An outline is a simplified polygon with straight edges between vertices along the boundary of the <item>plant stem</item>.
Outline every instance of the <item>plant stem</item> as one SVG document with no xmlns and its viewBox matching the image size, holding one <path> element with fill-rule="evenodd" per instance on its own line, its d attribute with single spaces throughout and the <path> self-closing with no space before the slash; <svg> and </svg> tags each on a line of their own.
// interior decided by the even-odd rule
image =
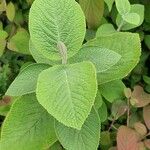
<svg viewBox="0 0 150 150">
<path fill-rule="evenodd" d="M 129 126 L 130 116 L 130 98 L 128 98 L 127 103 L 128 107 L 127 112 L 127 126 Z"/>
<path fill-rule="evenodd" d="M 119 32 L 124 24 L 124 20 L 122 20 L 117 30 Z"/>
<path fill-rule="evenodd" d="M 112 121 L 112 122 L 108 130 L 109 132 L 113 126 L 115 122 L 115 117 Z"/>
</svg>

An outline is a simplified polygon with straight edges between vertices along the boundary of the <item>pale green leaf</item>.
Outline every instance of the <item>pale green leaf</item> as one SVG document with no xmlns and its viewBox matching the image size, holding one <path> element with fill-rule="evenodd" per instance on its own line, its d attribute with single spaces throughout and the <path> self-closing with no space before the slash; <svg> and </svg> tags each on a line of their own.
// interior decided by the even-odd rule
<svg viewBox="0 0 150 150">
<path fill-rule="evenodd" d="M 97 47 L 110 50 L 121 55 L 121 59 L 115 64 L 104 71 L 102 72 L 98 72 L 98 80 L 99 84 L 103 84 L 104 83 L 115 80 L 120 79 L 128 75 L 137 64 L 139 60 L 141 52 L 141 48 L 140 39 L 138 34 L 118 32 L 107 36 L 100 37 L 96 39 L 89 41 L 84 47 L 84 48 L 89 47 Z M 98 55 L 93 55 L 96 56 L 92 59 L 94 60 L 90 59 L 95 65 L 95 59 L 99 60 L 103 59 Z M 85 60 L 89 60 L 89 58 L 88 59 Z M 86 54 L 85 57 L 86 59 Z M 99 58 L 94 58 L 97 57 Z M 112 57 L 111 59 L 113 59 Z M 97 63 L 96 65 L 98 65 Z"/>
<path fill-rule="evenodd" d="M 72 56 L 77 53 L 81 46 L 85 36 L 86 25 L 85 24 L 85 18 L 83 13 L 78 3 L 73 0 L 35 0 L 30 10 L 29 21 L 29 28 L 32 42 L 36 49 L 42 53 L 44 57 L 45 57 L 51 60 L 60 60 L 61 58 L 59 51 L 58 47 L 57 49 L 58 42 L 63 42 L 67 48 L 67 50 L 68 58 Z"/>
<path fill-rule="evenodd" d="M 11 2 L 9 2 L 6 8 L 6 13 L 8 19 L 10 19 L 8 20 L 12 22 L 14 20 L 15 14 L 15 7 L 13 3 Z"/>
<path fill-rule="evenodd" d="M 109 49 L 102 46 L 103 47 L 93 46 L 95 45 L 89 46 L 88 47 L 88 43 L 86 44 L 85 44 L 81 50 L 73 57 L 69 60 L 70 63 L 86 61 L 92 61 L 96 68 L 98 74 L 99 73 L 104 72 L 110 68 L 114 65 L 121 59 L 121 55 L 115 52 L 109 48 Z"/>
<path fill-rule="evenodd" d="M 100 91 L 101 90 L 97 90 L 97 94 L 95 100 L 95 104 L 94 105 L 96 110 L 98 110 L 102 105 L 103 101 Z"/>
<path fill-rule="evenodd" d="M 36 99 L 35 94 L 30 94 L 32 95 L 27 95 L 17 99 L 13 105 L 9 113 L 4 122 L 2 129 L 0 145 L 1 150 L 42 150 L 47 148 L 54 143 L 57 139 L 55 134 L 54 125 L 54 119 L 47 112 L 38 102 Z"/>
<path fill-rule="evenodd" d="M 115 0 L 116 6 L 118 11 L 120 15 L 124 15 L 130 12 L 131 8 L 129 0 Z"/>
<path fill-rule="evenodd" d="M 100 122 L 99 117 L 97 113 L 93 108 L 90 114 L 83 125 L 81 129 L 82 130 L 78 130 L 64 126 L 63 124 L 56 122 L 55 124 L 55 128 L 57 136 L 59 140 L 63 146 L 66 150 L 97 150 L 99 144 L 100 132 Z"/>
<path fill-rule="evenodd" d="M 101 19 L 102 19 L 104 8 L 104 0 L 79 0 L 79 2 L 81 6 L 86 17 L 87 23 L 89 28 L 92 29 L 98 28 L 100 24 Z"/>
<path fill-rule="evenodd" d="M 100 85 L 100 89 L 101 93 L 105 99 L 109 101 L 111 103 L 115 100 L 120 99 L 124 97 L 124 90 L 125 86 L 121 80 L 118 80 L 110 82 Z"/>
<path fill-rule="evenodd" d="M 0 55 L 1 57 L 4 52 L 6 45 L 6 40 L 2 39 L 0 39 Z"/>
<path fill-rule="evenodd" d="M 83 63 L 78 63 L 70 65 L 65 65 L 55 66 L 46 70 L 45 70 L 39 75 L 36 92 L 39 103 L 53 116 L 60 122 L 67 126 L 72 127 L 80 130 L 84 122 L 89 114 L 94 103 L 97 91 L 96 72 L 95 68 L 93 64 L 89 62 L 81 62 Z"/>
<path fill-rule="evenodd" d="M 6 31 L 2 30 L 0 30 L 0 40 L 6 39 L 8 37 L 8 33 Z"/>
<path fill-rule="evenodd" d="M 24 54 L 30 54 L 29 49 L 29 40 L 30 36 L 29 34 L 25 29 L 21 28 L 19 29 L 18 29 L 17 33 L 10 39 L 7 46 L 8 48 L 9 49 L 13 51 L 14 51 Z"/>
<path fill-rule="evenodd" d="M 131 9 L 130 13 L 135 13 L 139 15 L 140 17 L 140 21 L 138 25 L 131 24 L 125 21 L 124 22 L 122 28 L 121 26 L 121 30 L 129 30 L 135 28 L 139 26 L 143 23 L 144 19 L 144 6 L 139 4 L 133 4 L 135 5 L 131 5 Z M 122 17 L 118 14 L 116 21 L 117 26 L 119 26 L 120 25 L 122 21 Z M 134 19 L 133 20 L 134 22 Z"/>
<path fill-rule="evenodd" d="M 139 25 L 140 21 L 140 16 L 136 13 L 130 13 L 126 14 L 122 16 L 124 18 L 122 19 L 129 23 L 135 25 Z"/>
<path fill-rule="evenodd" d="M 104 0 L 108 7 L 109 13 L 111 11 L 113 4 L 115 1 L 116 0 Z"/>
<path fill-rule="evenodd" d="M 6 0 L 0 0 L 0 12 L 2 12 L 6 10 Z"/>
<path fill-rule="evenodd" d="M 6 93 L 6 95 L 13 96 L 19 96 L 35 92 L 36 88 L 37 80 L 39 74 L 44 70 L 50 67 L 48 66 L 50 65 L 38 64 L 31 64 L 21 71 L 14 81 L 12 83 L 8 89 Z"/>
<path fill-rule="evenodd" d="M 114 34 L 113 33 L 117 32 L 112 24 L 104 24 L 102 25 L 101 25 L 98 29 L 96 33 L 96 36 L 97 38 L 101 36 L 106 36 L 110 34 Z"/>
</svg>

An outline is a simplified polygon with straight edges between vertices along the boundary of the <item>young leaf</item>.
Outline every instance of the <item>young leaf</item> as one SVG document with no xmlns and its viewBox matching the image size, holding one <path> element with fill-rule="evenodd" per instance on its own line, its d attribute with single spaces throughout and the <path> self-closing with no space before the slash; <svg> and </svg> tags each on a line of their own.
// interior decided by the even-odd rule
<svg viewBox="0 0 150 150">
<path fill-rule="evenodd" d="M 29 34 L 25 29 L 21 28 L 19 29 L 18 29 L 17 33 L 10 39 L 7 46 L 8 48 L 9 49 L 13 51 L 14 51 L 24 54 L 30 54 L 29 49 L 29 38 L 30 38 Z"/>
<path fill-rule="evenodd" d="M 12 83 L 8 89 L 6 93 L 6 95 L 13 96 L 19 96 L 35 92 L 36 88 L 37 80 L 39 74 L 44 70 L 49 68 L 49 65 L 39 64 L 31 64 L 21 71 L 14 81 Z"/>
<path fill-rule="evenodd" d="M 91 46 L 87 46 L 85 45 L 76 55 L 69 60 L 68 60 L 70 63 L 86 61 L 89 60 L 87 61 L 92 61 L 96 68 L 97 73 L 105 72 L 107 70 L 113 66 L 121 59 L 121 55 L 117 53 L 110 49 L 104 48 L 106 47 Z"/>
<path fill-rule="evenodd" d="M 36 49 L 45 57 L 51 60 L 60 60 L 61 58 L 59 51 L 57 47 L 58 42 L 63 42 L 67 48 L 67 50 L 68 58 L 72 56 L 76 53 L 77 53 L 81 46 L 85 35 L 86 28 L 84 15 L 78 3 L 73 0 L 35 0 L 30 10 L 29 21 L 29 28 L 32 42 Z"/>
<path fill-rule="evenodd" d="M 65 65 L 55 66 L 44 71 L 39 75 L 36 92 L 39 103 L 53 116 L 59 121 L 65 125 L 69 127 L 72 127 L 80 130 L 84 122 L 89 114 L 94 103 L 97 91 L 96 72 L 94 65 L 90 62 L 81 62 L 83 63 L 78 63 L 70 65 Z"/>
<path fill-rule="evenodd" d="M 4 122 L 2 129 L 0 145 L 1 149 L 6 150 L 24 150 L 22 149 L 31 150 L 40 150 L 46 148 L 47 148 L 54 143 L 57 139 L 55 134 L 54 125 L 54 120 L 47 112 L 38 102 L 36 99 L 35 94 L 30 94 L 17 99 L 13 105 L 9 113 Z"/>
<path fill-rule="evenodd" d="M 119 127 L 117 135 L 117 149 L 120 150 L 138 150 L 138 142 L 139 138 L 134 130 L 131 129 L 125 126 L 120 126 L 122 127 Z"/>
<path fill-rule="evenodd" d="M 135 25 L 139 25 L 140 21 L 140 16 L 136 13 L 130 13 L 126 14 L 122 16 L 124 18 L 122 19 L 129 23 Z"/>
<path fill-rule="evenodd" d="M 134 90 L 131 95 L 131 101 L 134 101 L 135 102 L 134 106 L 135 104 L 135 107 L 143 107 L 149 104 L 150 102 L 150 94 L 147 94 L 141 86 L 136 86 L 135 85 Z"/>
<path fill-rule="evenodd" d="M 135 5 L 131 5 L 131 9 L 130 13 L 135 13 L 139 15 L 140 17 L 140 21 L 138 25 L 136 25 L 129 23 L 124 20 L 123 23 L 124 21 L 122 28 L 121 26 L 121 30 L 129 30 L 135 28 L 139 26 L 143 23 L 144 19 L 144 6 L 139 4 L 133 4 Z M 121 15 L 118 14 L 116 21 L 118 28 L 121 23 L 122 21 L 122 19 Z M 132 20 L 135 21 L 135 19 Z"/>
<path fill-rule="evenodd" d="M 129 13 L 131 9 L 131 7 L 129 1 L 130 0 L 115 0 L 116 6 L 119 13 L 119 14 L 124 15 Z"/>
<path fill-rule="evenodd" d="M 97 29 L 95 28 L 99 27 L 101 19 L 102 19 L 104 8 L 104 0 L 79 0 L 79 4 L 80 4 L 86 17 L 87 23 L 89 28 L 92 29 Z"/>
<path fill-rule="evenodd" d="M 78 130 L 71 128 L 67 127 L 60 123 L 56 122 L 55 125 L 55 130 L 58 138 L 61 143 L 65 149 L 72 150 L 97 150 L 99 144 L 100 132 L 100 121 L 97 113 L 93 108 L 90 114 L 83 125 L 81 129 L 82 130 Z"/>
<path fill-rule="evenodd" d="M 124 94 L 123 94 L 125 86 L 121 80 L 117 80 L 110 82 L 100 85 L 100 88 L 99 86 L 101 93 L 105 99 L 111 103 L 115 100 L 120 99 L 124 97 Z"/>
<path fill-rule="evenodd" d="M 6 8 L 6 12 L 7 18 L 10 19 L 8 20 L 12 22 L 14 20 L 15 14 L 15 7 L 13 3 L 11 2 L 10 1 Z"/>
<path fill-rule="evenodd" d="M 138 34 L 128 33 L 119 32 L 113 34 L 97 38 L 87 42 L 88 43 L 84 45 L 84 48 L 88 47 L 92 47 L 92 46 L 105 49 L 108 49 L 117 53 L 122 56 L 120 60 L 115 64 L 106 70 L 101 72 L 99 67 L 99 71 L 97 71 L 98 75 L 98 83 L 101 84 L 115 80 L 120 79 L 128 75 L 128 74 L 137 64 L 140 58 L 141 51 L 141 47 L 139 35 Z M 90 59 L 95 65 L 95 59 L 99 60 L 99 55 L 94 55 L 93 59 Z M 89 60 L 89 57 L 86 58 L 86 53 L 82 59 L 87 60 Z M 92 55 L 91 53 L 91 58 L 92 58 L 93 53 Z"/>
<path fill-rule="evenodd" d="M 136 122 L 134 125 L 135 130 L 142 136 L 145 136 L 147 132 L 147 130 L 145 126 L 145 125 L 140 122 Z"/>
<path fill-rule="evenodd" d="M 143 108 L 143 115 L 145 123 L 148 129 L 150 129 L 150 105 L 146 106 Z"/>
<path fill-rule="evenodd" d="M 123 115 L 125 115 L 123 114 L 127 111 L 128 107 L 125 101 L 118 100 L 116 101 L 112 104 L 112 108 L 111 111 L 112 115 L 115 119 L 116 120 Z"/>
</svg>

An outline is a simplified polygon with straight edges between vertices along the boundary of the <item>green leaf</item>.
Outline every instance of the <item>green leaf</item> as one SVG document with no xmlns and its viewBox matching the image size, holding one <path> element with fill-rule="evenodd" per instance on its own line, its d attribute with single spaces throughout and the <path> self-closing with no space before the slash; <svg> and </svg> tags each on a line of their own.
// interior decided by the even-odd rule
<svg viewBox="0 0 150 150">
<path fill-rule="evenodd" d="M 112 24 L 105 24 L 101 25 L 98 29 L 96 33 L 96 38 L 103 36 L 108 36 L 106 35 L 112 34 L 116 32 L 117 32 Z"/>
<path fill-rule="evenodd" d="M 135 5 L 131 5 L 131 9 L 130 13 L 135 13 L 139 15 L 140 17 L 140 21 L 138 25 L 136 25 L 129 23 L 125 21 L 124 22 L 122 27 L 121 30 L 129 30 L 135 28 L 139 26 L 143 23 L 144 19 L 144 6 L 139 4 L 133 4 Z M 119 26 L 120 25 L 122 21 L 122 17 L 118 14 L 116 22 L 117 26 Z M 135 21 L 134 18 L 133 21 Z"/>
<path fill-rule="evenodd" d="M 8 37 L 8 33 L 6 31 L 2 30 L 0 30 L 0 41 L 2 39 L 6 39 Z"/>
<path fill-rule="evenodd" d="M 81 6 L 86 17 L 87 23 L 89 28 L 91 29 L 95 29 L 99 27 L 101 19 L 102 19 L 104 8 L 104 0 L 79 0 L 79 2 Z"/>
<path fill-rule="evenodd" d="M 55 142 L 48 150 L 64 150 L 59 142 Z"/>
<path fill-rule="evenodd" d="M 95 100 L 95 104 L 94 105 L 96 110 L 97 110 L 102 106 L 103 100 L 101 94 L 99 90 L 97 90 L 97 94 Z"/>
<path fill-rule="evenodd" d="M 78 130 L 71 128 L 67 127 L 60 123 L 56 122 L 55 125 L 55 130 L 58 138 L 61 143 L 65 149 L 70 150 L 97 150 L 99 144 L 100 132 L 100 122 L 99 117 L 97 113 L 93 108 L 92 110 L 81 129 L 82 130 Z"/>
<path fill-rule="evenodd" d="M 15 7 L 13 3 L 11 2 L 9 2 L 6 8 L 6 13 L 8 19 L 10 19 L 8 20 L 12 22 L 14 20 L 15 14 Z"/>
<path fill-rule="evenodd" d="M 106 121 L 108 116 L 107 107 L 105 103 L 103 101 L 102 105 L 98 110 L 98 112 L 101 122 L 105 122 Z"/>
<path fill-rule="evenodd" d="M 125 21 L 131 24 L 135 25 L 139 25 L 140 21 L 140 16 L 136 13 L 130 13 L 126 14 L 122 16 Z"/>
<path fill-rule="evenodd" d="M 30 38 L 29 34 L 25 29 L 21 28 L 19 29 L 18 29 L 17 33 L 12 37 L 8 43 L 7 48 L 13 51 L 14 51 L 24 54 L 30 54 L 29 49 L 29 38 Z"/>
<path fill-rule="evenodd" d="M 115 0 L 104 0 L 108 7 L 109 13 L 111 11 L 113 4 Z"/>
<path fill-rule="evenodd" d="M 147 47 L 150 49 L 150 35 L 145 35 L 144 37 L 144 41 Z"/>
<path fill-rule="evenodd" d="M 78 63 L 70 65 L 65 65 L 55 66 L 44 71 L 39 75 L 36 92 L 39 103 L 53 116 L 59 121 L 65 125 L 71 127 L 78 129 L 82 129 L 81 128 L 84 122 L 89 114 L 94 103 L 97 91 L 96 72 L 94 65 L 90 62 L 81 62 L 83 63 Z"/>
<path fill-rule="evenodd" d="M 120 15 L 124 15 L 130 12 L 131 8 L 129 1 L 130 0 L 115 0 L 116 6 L 118 11 Z"/>
<path fill-rule="evenodd" d="M 121 79 L 129 74 L 131 71 L 137 64 L 139 60 L 141 52 L 141 48 L 140 39 L 138 34 L 118 32 L 113 34 L 97 38 L 90 41 L 84 46 L 84 48 L 89 47 L 97 47 L 113 51 L 121 56 L 120 60 L 110 67 L 103 71 L 97 71 L 98 74 L 97 75 L 98 83 L 101 84 L 115 80 L 120 79 Z M 94 55 L 93 60 L 91 58 L 90 61 L 92 61 L 95 65 L 95 59 L 100 60 L 100 59 L 99 55 Z M 86 56 L 85 54 L 84 58 L 85 61 Z M 86 59 L 86 60 L 90 60 L 88 59 L 90 58 Z M 112 60 L 114 59 L 112 58 L 111 58 Z"/>
<path fill-rule="evenodd" d="M 111 50 L 111 48 L 108 49 L 108 48 L 96 46 L 92 45 L 93 46 L 88 45 L 89 44 L 87 41 L 87 44 L 85 44 L 81 50 L 73 57 L 69 60 L 70 63 L 86 61 L 92 61 L 96 68 L 97 72 L 97 73 L 101 73 L 104 72 L 110 68 L 114 65 L 121 59 L 121 55 Z"/>
<path fill-rule="evenodd" d="M 86 30 L 85 19 L 84 15 L 78 3 L 73 0 L 35 0 L 30 10 L 29 21 L 29 28 L 32 42 L 36 49 L 43 54 L 43 56 L 51 60 L 60 60 L 61 58 L 59 51 L 58 47 L 57 46 L 59 42 L 63 42 L 67 48 L 67 50 L 68 58 L 72 56 L 77 53 L 81 46 L 84 39 Z"/>
<path fill-rule="evenodd" d="M 1 149 L 6 150 L 41 150 L 45 148 L 45 149 L 49 147 L 49 145 L 52 145 L 57 139 L 55 134 L 54 125 L 54 120 L 47 112 L 38 102 L 36 99 L 35 94 L 30 94 L 32 95 L 27 95 L 17 99 L 13 105 L 9 113 L 4 122 L 2 129 L 0 145 Z"/>
<path fill-rule="evenodd" d="M 110 82 L 100 85 L 100 88 L 99 86 L 102 96 L 103 94 L 103 97 L 111 103 L 115 100 L 120 99 L 124 97 L 124 90 L 125 86 L 121 80 L 116 80 L 111 82 Z"/>
<path fill-rule="evenodd" d="M 13 96 L 19 96 L 35 92 L 36 88 L 37 80 L 39 74 L 44 70 L 50 67 L 48 66 L 50 65 L 38 64 L 31 64 L 21 71 L 14 81 L 12 83 L 8 89 L 6 93 L 6 95 Z"/>
</svg>

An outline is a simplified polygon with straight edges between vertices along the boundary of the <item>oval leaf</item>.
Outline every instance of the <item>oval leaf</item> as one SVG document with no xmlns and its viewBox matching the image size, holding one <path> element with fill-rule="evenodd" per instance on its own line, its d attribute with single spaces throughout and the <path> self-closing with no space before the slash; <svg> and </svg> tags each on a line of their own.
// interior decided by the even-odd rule
<svg viewBox="0 0 150 150">
<path fill-rule="evenodd" d="M 84 15 L 78 3 L 73 0 L 35 0 L 31 8 L 29 18 L 29 28 L 31 36 L 31 39 L 36 49 L 41 52 L 42 55 L 51 60 L 60 60 L 61 58 L 59 51 L 57 47 L 58 42 L 63 42 L 67 48 L 68 56 L 68 58 L 72 56 L 76 53 L 77 53 L 81 46 L 86 32 L 85 19 Z"/>
<path fill-rule="evenodd" d="M 143 115 L 145 123 L 148 129 L 150 129 L 150 105 L 149 105 L 145 107 L 144 107 L 143 111 Z"/>
<path fill-rule="evenodd" d="M 81 62 L 83 63 L 78 63 L 71 65 L 65 65 L 55 66 L 44 71 L 39 75 L 36 92 L 39 103 L 53 116 L 59 121 L 65 125 L 71 127 L 79 129 L 81 129 L 82 126 L 84 122 L 89 114 L 94 103 L 97 91 L 96 73 L 95 68 L 93 64 L 89 62 Z"/>
</svg>

